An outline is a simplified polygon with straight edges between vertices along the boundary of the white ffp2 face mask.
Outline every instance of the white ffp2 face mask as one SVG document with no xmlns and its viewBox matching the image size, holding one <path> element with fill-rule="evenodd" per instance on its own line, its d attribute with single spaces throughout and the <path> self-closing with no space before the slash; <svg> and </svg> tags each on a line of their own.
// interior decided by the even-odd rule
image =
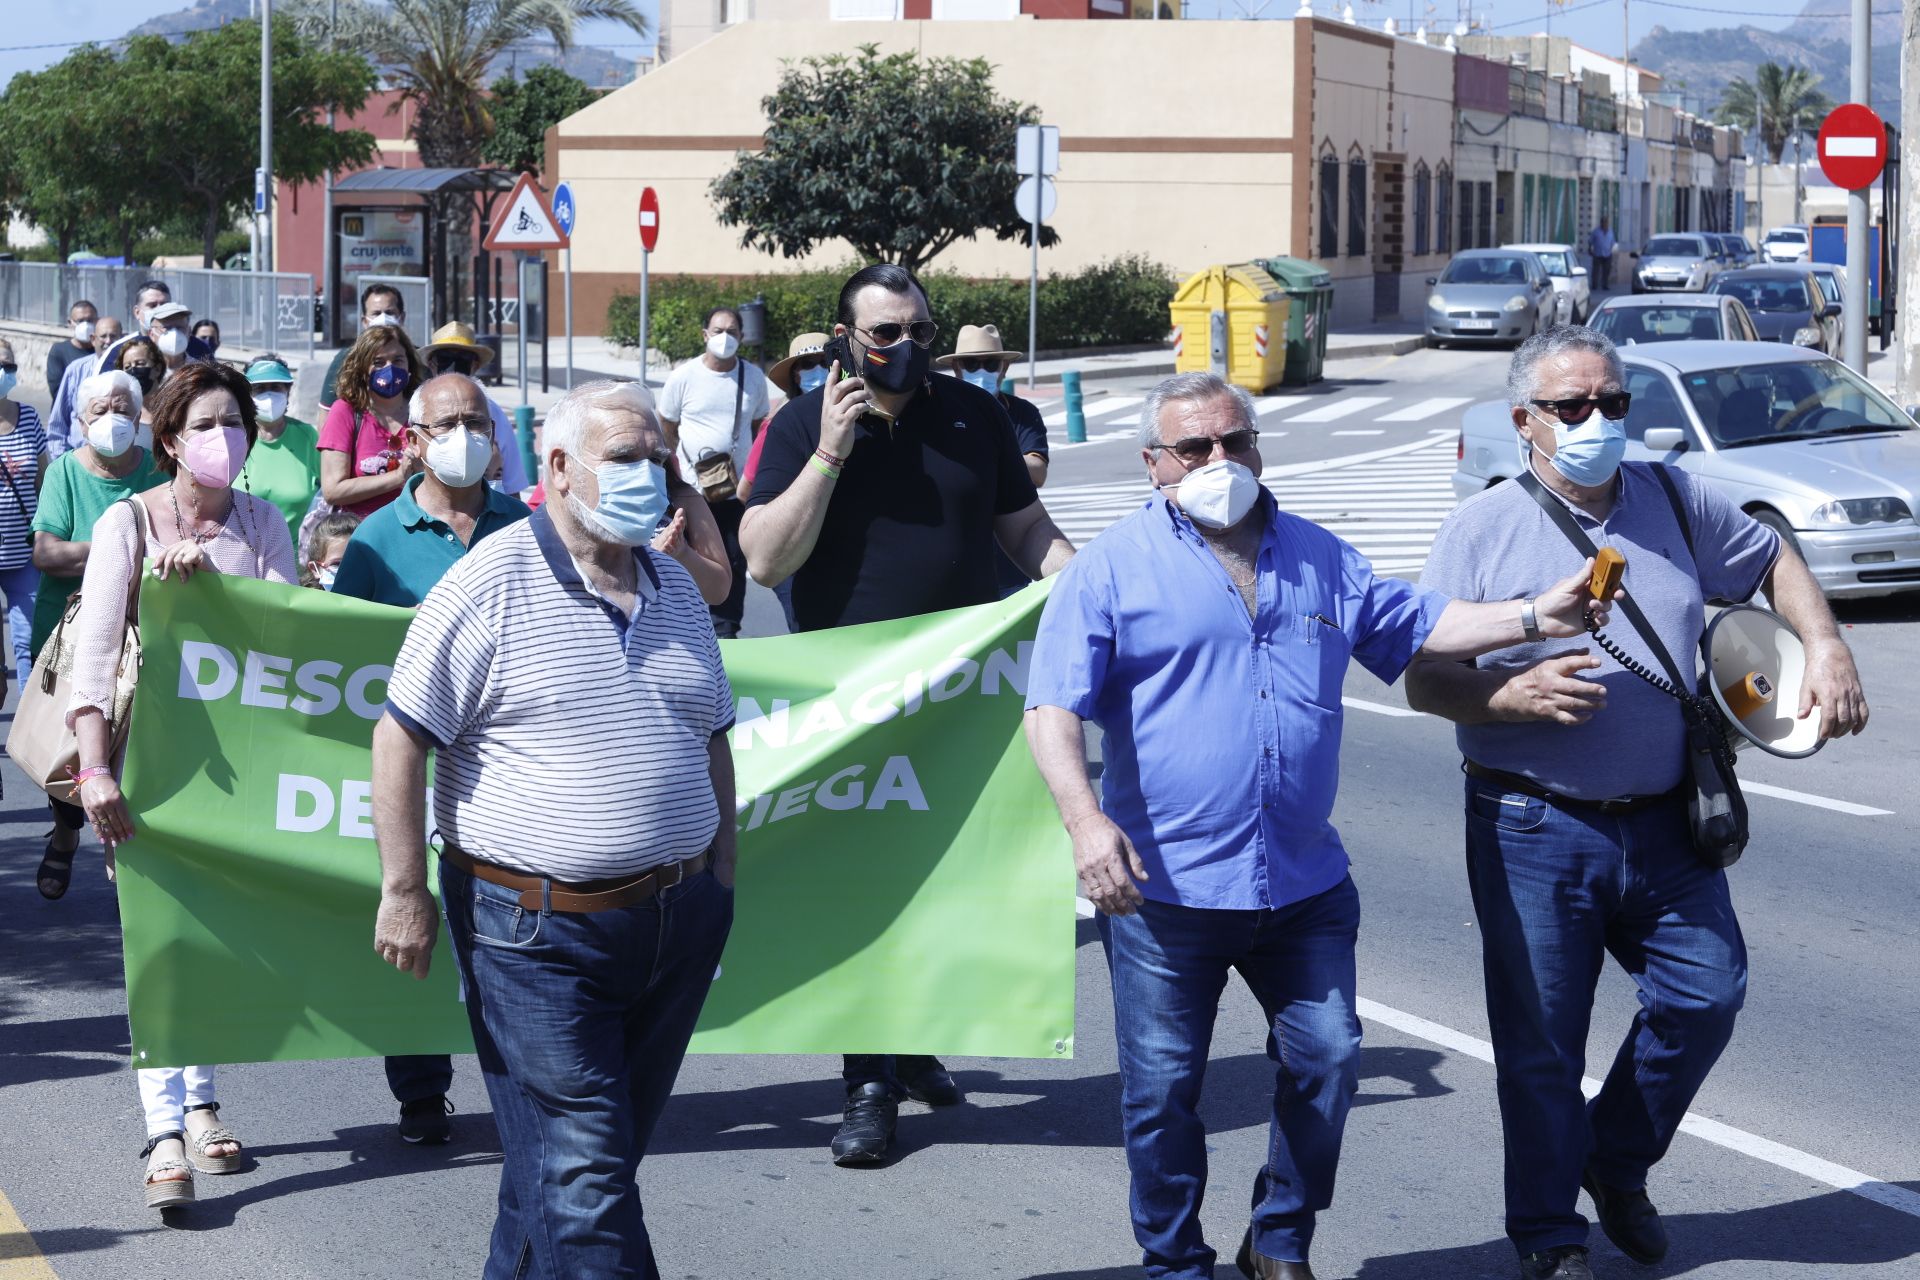
<svg viewBox="0 0 1920 1280">
<path fill-rule="evenodd" d="M 163 355 L 169 358 L 180 356 L 186 352 L 189 344 L 189 336 L 185 330 L 174 328 L 166 328 L 155 340 L 155 344 Z"/>
<path fill-rule="evenodd" d="M 706 345 L 707 352 L 716 359 L 731 359 L 739 349 L 740 341 L 734 334 L 722 331 L 709 336 Z"/>
<path fill-rule="evenodd" d="M 1197 525 L 1216 530 L 1228 528 L 1238 523 L 1254 505 L 1260 490 L 1260 481 L 1248 467 L 1230 459 L 1219 459 L 1188 473 L 1177 487 L 1177 504 Z"/>
<path fill-rule="evenodd" d="M 424 452 L 425 461 L 440 481 L 452 488 L 466 488 L 482 480 L 491 461 L 493 443 L 489 437 L 463 428 L 458 428 L 440 437 L 428 440 Z"/>
<path fill-rule="evenodd" d="M 128 415 L 119 413 L 110 413 L 102 415 L 86 426 L 85 435 L 88 442 L 100 456 L 111 458 L 120 457 L 135 442 L 138 425 L 135 419 Z"/>
<path fill-rule="evenodd" d="M 269 423 L 280 421 L 286 413 L 289 393 L 274 391 L 257 393 L 253 396 L 257 421 Z"/>
<path fill-rule="evenodd" d="M 75 321 L 72 328 L 72 337 L 75 342 L 83 344 L 91 343 L 95 330 L 95 322 L 90 320 Z"/>
</svg>

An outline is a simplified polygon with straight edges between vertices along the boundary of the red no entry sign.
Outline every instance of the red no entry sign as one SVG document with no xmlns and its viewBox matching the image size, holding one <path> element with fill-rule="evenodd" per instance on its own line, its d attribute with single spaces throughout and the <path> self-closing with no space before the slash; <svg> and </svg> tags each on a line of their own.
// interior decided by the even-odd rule
<svg viewBox="0 0 1920 1280">
<path fill-rule="evenodd" d="M 1868 107 L 1860 104 L 1844 104 L 1832 110 L 1823 123 L 1818 136 L 1818 153 L 1823 172 L 1835 185 L 1848 190 L 1855 190 L 1869 186 L 1880 177 L 1887 158 L 1886 129 L 1880 117 Z"/>
<path fill-rule="evenodd" d="M 650 253 L 656 248 L 659 231 L 659 206 L 656 192 L 652 187 L 643 189 L 639 204 L 638 222 L 643 248 Z"/>
</svg>

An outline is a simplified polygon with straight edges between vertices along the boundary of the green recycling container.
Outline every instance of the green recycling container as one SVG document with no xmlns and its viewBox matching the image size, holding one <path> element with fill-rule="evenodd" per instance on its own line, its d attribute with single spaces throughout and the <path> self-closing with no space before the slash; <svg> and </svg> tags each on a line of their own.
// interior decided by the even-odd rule
<svg viewBox="0 0 1920 1280">
<path fill-rule="evenodd" d="M 1297 385 L 1318 381 L 1323 377 L 1333 293 L 1330 273 L 1317 263 L 1292 257 L 1276 257 L 1255 262 L 1279 282 L 1292 301 L 1287 328 L 1287 354 L 1283 379 L 1284 384 Z"/>
</svg>

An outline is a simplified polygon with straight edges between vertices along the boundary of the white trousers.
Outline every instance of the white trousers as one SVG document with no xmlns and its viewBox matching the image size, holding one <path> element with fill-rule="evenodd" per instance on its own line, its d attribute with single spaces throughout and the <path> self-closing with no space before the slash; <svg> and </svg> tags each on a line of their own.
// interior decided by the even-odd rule
<svg viewBox="0 0 1920 1280">
<path fill-rule="evenodd" d="M 187 1106 L 216 1101 L 214 1066 L 188 1066 L 175 1068 L 138 1069 L 139 1087 L 146 1116 L 147 1136 L 184 1129 L 184 1110 Z"/>
</svg>

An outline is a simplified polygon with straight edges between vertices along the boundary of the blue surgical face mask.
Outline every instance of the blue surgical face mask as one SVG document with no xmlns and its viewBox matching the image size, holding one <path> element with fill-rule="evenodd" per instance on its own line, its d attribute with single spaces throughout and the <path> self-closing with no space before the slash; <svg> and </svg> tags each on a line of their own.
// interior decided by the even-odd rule
<svg viewBox="0 0 1920 1280">
<path fill-rule="evenodd" d="M 637 547 L 652 541 L 668 505 L 666 469 L 651 460 L 617 463 L 604 461 L 596 470 L 574 455 L 579 465 L 597 478 L 599 489 L 598 505 L 590 508 L 569 493 L 569 508 L 607 541 Z"/>
<path fill-rule="evenodd" d="M 828 369 L 819 367 L 798 370 L 795 376 L 796 383 L 801 393 L 806 394 L 825 385 L 828 375 Z"/>
<path fill-rule="evenodd" d="M 17 386 L 17 373 L 9 371 L 0 371 L 0 400 L 6 399 Z"/>
<path fill-rule="evenodd" d="M 1624 456 L 1627 442 L 1624 421 L 1607 419 L 1596 411 L 1585 422 L 1578 424 L 1551 422 L 1534 413 L 1536 420 L 1549 426 L 1555 432 L 1556 448 L 1548 463 L 1574 484 L 1589 488 L 1603 487 L 1613 479 Z"/>
<path fill-rule="evenodd" d="M 1000 378 L 998 371 L 990 369 L 962 371 L 963 380 L 990 393 L 998 393 Z"/>
</svg>

